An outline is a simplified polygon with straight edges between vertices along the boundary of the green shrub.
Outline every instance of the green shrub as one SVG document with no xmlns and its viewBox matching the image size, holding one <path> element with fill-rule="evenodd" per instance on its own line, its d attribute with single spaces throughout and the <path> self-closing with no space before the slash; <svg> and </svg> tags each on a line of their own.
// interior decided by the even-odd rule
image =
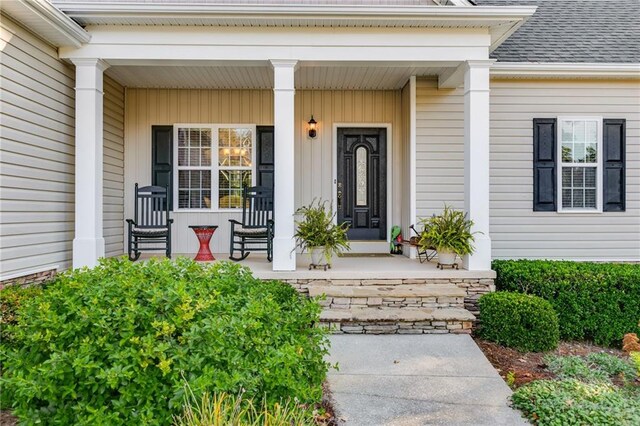
<svg viewBox="0 0 640 426">
<path fill-rule="evenodd" d="M 8 331 L 8 326 L 16 324 L 17 320 L 17 313 L 19 308 L 25 301 L 41 294 L 42 292 L 42 287 L 37 285 L 24 287 L 25 286 L 9 286 L 1 290 L 0 291 L 0 341 L 5 342 L 12 339 L 11 335 Z"/>
<path fill-rule="evenodd" d="M 538 380 L 527 384 L 517 389 L 512 396 L 513 406 L 521 411 L 536 424 L 541 426 L 546 425 L 569 426 L 574 425 L 611 426 L 640 425 L 640 393 L 631 388 L 618 388 L 606 382 L 584 383 L 576 379 L 565 380 Z"/>
<path fill-rule="evenodd" d="M 9 329 L 17 344 L 12 347 L 1 346 L 7 354 L 1 385 L 14 395 L 14 413 L 25 423 L 64 424 L 169 424 L 173 415 L 181 414 L 185 379 L 197 397 L 206 392 L 244 393 L 247 398 L 265 398 L 268 404 L 295 397 L 302 402 L 319 402 L 328 365 L 324 360 L 328 345 L 326 331 L 314 326 L 321 310 L 317 302 L 301 297 L 288 285 L 277 282 L 263 282 L 253 278 L 249 269 L 225 262 L 206 267 L 186 259 L 132 263 L 124 259 L 108 259 L 92 270 L 79 270 L 62 275 L 46 287 L 42 295 L 26 301 L 20 310 L 20 322 Z"/>
<path fill-rule="evenodd" d="M 632 264 L 599 263 L 558 261 L 525 260 L 495 260 L 491 266 L 497 273 L 496 286 L 498 290 L 532 294 L 550 301 L 558 315 L 560 324 L 560 337 L 564 340 L 589 340 L 601 345 L 618 345 L 624 334 L 631 332 L 640 332 L 640 265 Z"/>
<path fill-rule="evenodd" d="M 479 299 L 480 317 L 481 322 L 478 332 L 481 337 L 499 344 L 517 349 L 521 351 L 544 351 L 556 348 L 559 340 L 558 319 L 552 307 L 547 301 L 534 296 L 504 292 L 497 292 L 484 295 Z"/>
</svg>

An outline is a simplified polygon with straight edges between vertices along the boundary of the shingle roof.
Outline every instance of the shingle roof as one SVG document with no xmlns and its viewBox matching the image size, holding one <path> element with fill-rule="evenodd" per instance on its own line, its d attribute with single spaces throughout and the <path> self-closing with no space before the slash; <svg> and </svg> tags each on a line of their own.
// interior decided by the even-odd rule
<svg viewBox="0 0 640 426">
<path fill-rule="evenodd" d="M 501 62 L 564 62 L 587 63 L 640 63 L 640 0 L 474 0 L 478 6 L 498 6 L 533 5 L 538 6 L 537 12 L 517 31 L 492 53 L 492 57 Z"/>
</svg>

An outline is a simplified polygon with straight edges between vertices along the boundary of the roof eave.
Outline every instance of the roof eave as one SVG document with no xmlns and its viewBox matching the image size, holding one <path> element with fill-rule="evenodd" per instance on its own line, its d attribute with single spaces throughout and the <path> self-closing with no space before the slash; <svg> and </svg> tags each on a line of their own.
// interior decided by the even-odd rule
<svg viewBox="0 0 640 426">
<path fill-rule="evenodd" d="M 640 63 L 554 63 L 532 62 L 495 62 L 491 69 L 491 77 L 523 78 L 597 78 L 640 79 Z"/>
<path fill-rule="evenodd" d="M 29 20 L 29 29 L 37 34 L 41 35 L 45 33 L 51 34 L 52 30 L 55 35 L 53 41 L 51 37 L 42 36 L 49 42 L 57 47 L 68 46 L 78 47 L 90 41 L 91 36 L 84 29 L 63 12 L 47 1 L 43 0 L 21 0 L 13 2 L 1 2 L 3 11 L 15 19 L 22 21 L 21 17 L 28 16 Z"/>
<path fill-rule="evenodd" d="M 248 4 L 213 4 L 193 3 L 181 4 L 94 2 L 63 2 L 57 6 L 66 14 L 78 20 L 97 18 L 103 19 L 128 17 L 145 18 L 178 17 L 186 18 L 191 17 L 200 19 L 221 17 L 265 21 L 276 18 L 294 20 L 325 19 L 362 19 L 388 21 L 407 19 L 424 20 L 487 20 L 491 19 L 506 20 L 524 20 L 533 14 L 537 8 L 532 6 L 498 7 L 449 6 L 445 7 L 429 6 L 333 5 L 270 5 Z"/>
</svg>

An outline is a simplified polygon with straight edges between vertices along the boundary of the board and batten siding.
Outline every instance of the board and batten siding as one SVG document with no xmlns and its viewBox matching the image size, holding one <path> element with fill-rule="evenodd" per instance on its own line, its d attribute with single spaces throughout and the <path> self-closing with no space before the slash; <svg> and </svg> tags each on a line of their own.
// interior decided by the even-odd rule
<svg viewBox="0 0 640 426">
<path fill-rule="evenodd" d="M 127 88 L 125 107 L 125 219 L 133 216 L 133 187 L 136 182 L 143 186 L 151 183 L 151 125 L 172 125 L 176 123 L 248 124 L 273 125 L 273 90 L 179 89 L 153 89 Z M 380 91 L 297 90 L 295 101 L 295 194 L 296 206 L 308 204 L 316 197 L 331 201 L 333 194 L 333 123 L 388 123 L 392 125 L 393 141 L 400 141 L 400 91 Z M 193 253 L 197 251 L 198 242 L 189 225 L 202 224 L 214 224 L 219 226 L 211 242 L 213 253 L 227 253 L 230 233 L 228 219 L 240 219 L 241 213 L 217 212 L 184 212 L 174 211 L 173 240 L 172 249 L 174 253 Z M 307 125 L 312 113 L 318 122 L 318 137 L 311 141 L 307 135 Z M 395 208 L 399 217 L 400 205 Z M 399 152 L 393 158 L 400 158 Z"/>
<path fill-rule="evenodd" d="M 104 113 L 103 138 L 104 142 L 103 153 L 103 234 L 105 242 L 105 257 L 120 256 L 124 253 L 124 124 L 124 88 L 114 80 L 105 75 L 104 82 Z"/>
<path fill-rule="evenodd" d="M 640 260 L 640 101 L 640 85 L 637 81 L 541 80 L 491 80 L 490 228 L 493 258 L 536 258 L 590 260 Z M 557 117 L 563 115 L 587 115 L 626 119 L 626 211 L 588 214 L 533 211 L 533 118 Z M 462 89 L 437 89 L 437 80 L 419 79 L 417 89 L 417 217 L 424 217 L 440 212 L 445 202 L 457 209 L 464 209 L 464 102 Z"/>
<path fill-rule="evenodd" d="M 4 14 L 0 20 L 0 28 L 2 73 L 0 98 L 0 276 L 4 279 L 58 267 L 63 270 L 71 265 L 74 230 L 74 109 L 74 68 L 57 59 L 56 50 L 33 35 Z"/>
</svg>

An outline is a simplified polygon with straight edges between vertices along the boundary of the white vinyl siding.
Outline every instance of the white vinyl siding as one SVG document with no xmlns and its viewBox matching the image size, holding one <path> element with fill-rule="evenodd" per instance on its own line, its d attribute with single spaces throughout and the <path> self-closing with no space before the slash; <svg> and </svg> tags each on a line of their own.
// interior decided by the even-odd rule
<svg viewBox="0 0 640 426">
<path fill-rule="evenodd" d="M 137 182 L 141 185 L 151 184 L 151 125 L 172 125 L 176 123 L 230 123 L 250 125 L 273 125 L 273 90 L 159 89 L 144 89 L 126 88 L 125 126 L 125 219 L 132 216 L 133 185 Z M 398 171 L 401 165 L 394 165 L 401 160 L 400 144 L 402 127 L 400 122 L 401 106 L 399 90 L 372 91 L 344 90 L 297 90 L 295 101 L 295 207 L 310 203 L 315 198 L 321 197 L 326 200 L 331 200 L 333 193 L 333 123 L 388 123 L 392 125 L 393 156 L 394 166 Z M 229 219 L 240 219 L 241 212 L 181 212 L 175 211 L 171 214 L 174 221 L 172 239 L 174 253 L 195 253 L 198 247 L 197 239 L 188 225 L 209 224 L 220 226 L 210 242 L 213 253 L 228 253 L 229 238 Z M 312 114 L 318 122 L 318 134 L 316 139 L 310 140 L 307 136 L 307 124 Z M 388 223 L 400 224 L 400 204 L 399 197 L 392 204 L 392 211 L 395 219 L 389 218 Z M 402 189 L 399 180 L 393 179 L 394 188 Z"/>
<path fill-rule="evenodd" d="M 57 59 L 57 51 L 5 16 L 1 16 L 0 27 L 2 74 L 0 85 L 0 144 L 0 273 L 1 277 L 16 276 L 57 266 L 62 269 L 70 267 L 74 224 L 74 69 Z"/>
<path fill-rule="evenodd" d="M 104 76 L 104 155 L 103 210 L 103 231 L 105 243 L 105 257 L 122 255 L 124 240 L 123 234 L 124 226 L 124 88 L 111 78 Z"/>
<path fill-rule="evenodd" d="M 493 258 L 537 258 L 591 260 L 640 260 L 640 102 L 640 85 L 639 81 L 557 80 L 521 80 L 491 79 L 491 158 L 490 232 Z M 533 212 L 533 118 L 555 118 L 563 116 L 594 116 L 626 119 L 626 211 L 595 214 L 546 212 Z M 435 79 L 418 79 L 417 99 L 417 216 L 423 217 L 439 212 L 445 202 L 458 209 L 464 209 L 464 104 L 462 89 L 438 89 Z"/>
<path fill-rule="evenodd" d="M 436 79 L 417 79 L 416 105 L 416 214 L 418 219 L 441 213 L 445 203 L 456 209 L 464 209 L 464 102 L 462 89 L 438 89 Z"/>
<path fill-rule="evenodd" d="M 640 81 L 556 80 L 495 80 L 491 83 L 491 231 L 494 258 L 534 258 L 600 260 L 640 260 L 640 102 Z M 595 214 L 544 212 L 533 212 L 532 150 L 533 118 L 554 118 L 563 116 L 593 116 L 626 119 L 626 211 Z"/>
</svg>

